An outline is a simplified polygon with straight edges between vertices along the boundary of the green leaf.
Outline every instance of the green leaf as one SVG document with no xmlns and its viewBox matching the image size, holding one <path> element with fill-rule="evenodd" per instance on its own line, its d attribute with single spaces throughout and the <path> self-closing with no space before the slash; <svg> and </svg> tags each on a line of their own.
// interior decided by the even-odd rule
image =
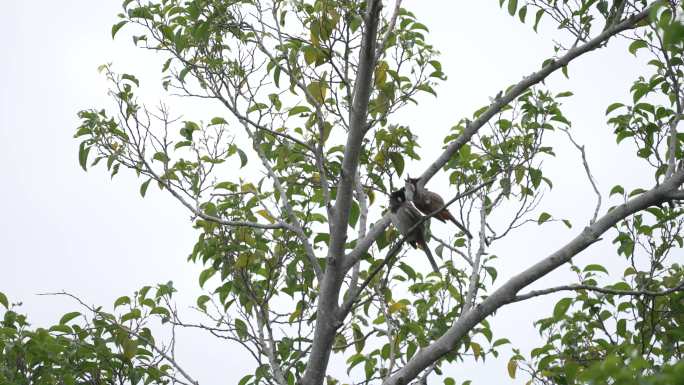
<svg viewBox="0 0 684 385">
<path fill-rule="evenodd" d="M 553 313 L 554 318 L 558 320 L 566 314 L 572 302 L 572 298 L 563 298 L 556 304 L 554 308 Z"/>
<path fill-rule="evenodd" d="M 213 267 L 209 267 L 200 273 L 199 280 L 199 284 L 201 288 L 204 286 L 205 282 L 213 276 L 217 271 Z"/>
<path fill-rule="evenodd" d="M 360 210 L 358 204 L 354 201 L 353 200 L 350 210 L 349 218 L 348 222 L 350 227 L 353 228 L 355 227 L 360 215 Z"/>
<path fill-rule="evenodd" d="M 404 166 L 405 166 L 403 157 L 400 153 L 394 152 L 390 152 L 389 155 L 391 161 L 395 169 L 398 176 L 402 175 L 404 170 Z"/>
<path fill-rule="evenodd" d="M 166 317 L 169 317 L 170 315 L 169 311 L 165 308 L 163 307 L 154 307 L 150 312 L 150 314 L 157 314 L 162 315 Z"/>
<path fill-rule="evenodd" d="M 150 178 L 145 182 L 141 184 L 140 189 L 140 195 L 144 198 L 150 182 L 151 182 L 152 179 Z"/>
<path fill-rule="evenodd" d="M 237 151 L 237 153 L 240 159 L 241 163 L 240 169 L 241 168 L 242 168 L 248 163 L 248 159 L 244 151 L 238 148 Z"/>
<path fill-rule="evenodd" d="M 542 174 L 541 170 L 533 168 L 530 168 L 528 172 L 529 172 L 530 179 L 532 183 L 535 188 L 538 188 L 541 182 L 542 178 Z"/>
<path fill-rule="evenodd" d="M 628 49 L 630 53 L 636 56 L 636 52 L 641 48 L 645 48 L 647 47 L 647 43 L 643 40 L 635 40 L 630 44 Z"/>
<path fill-rule="evenodd" d="M 429 85 L 425 83 L 423 83 L 415 87 L 418 91 L 419 90 L 430 93 L 431 94 L 434 96 L 438 96 L 437 95 L 433 88 Z"/>
<path fill-rule="evenodd" d="M 70 327 L 66 325 L 54 325 L 49 328 L 49 330 L 52 332 L 71 333 L 73 333 L 73 329 Z"/>
<path fill-rule="evenodd" d="M 62 325 L 66 325 L 68 322 L 81 315 L 82 314 L 76 311 L 72 311 L 74 312 L 64 314 L 59 320 L 59 324 Z"/>
<path fill-rule="evenodd" d="M 267 210 L 263 209 L 258 211 L 257 212 L 257 213 L 271 223 L 275 223 L 276 219 L 271 216 Z"/>
<path fill-rule="evenodd" d="M 9 309 L 9 304 L 8 299 L 4 293 L 0 292 L 0 304 L 1 304 L 7 309 Z"/>
<path fill-rule="evenodd" d="M 377 246 L 380 251 L 389 245 L 388 235 L 388 231 L 383 231 L 383 233 L 378 236 L 375 241 Z"/>
<path fill-rule="evenodd" d="M 612 103 L 611 106 L 610 104 L 606 110 L 605 115 L 607 115 L 609 114 L 616 109 L 625 106 L 623 105 L 625 104 L 616 102 L 617 103 Z"/>
<path fill-rule="evenodd" d="M 268 105 L 264 103 L 256 103 L 250 107 L 247 111 L 248 113 L 261 110 L 268 109 Z"/>
<path fill-rule="evenodd" d="M 154 19 L 152 12 L 151 12 L 149 7 L 145 6 L 141 7 L 140 7 L 129 9 L 128 12 L 128 16 L 131 18 L 140 18 L 152 20 Z"/>
<path fill-rule="evenodd" d="M 118 307 L 123 305 L 130 304 L 131 301 L 129 297 L 127 296 L 121 296 L 123 297 L 119 297 L 114 303 L 114 308 Z"/>
<path fill-rule="evenodd" d="M 511 16 L 513 16 L 516 14 L 517 6 L 517 0 L 509 0 L 508 7 L 508 11 Z"/>
<path fill-rule="evenodd" d="M 535 17 L 535 22 L 533 28 L 534 31 L 537 32 L 538 26 L 541 19 L 544 14 L 544 9 L 539 9 L 536 14 Z"/>
<path fill-rule="evenodd" d="M 427 31 L 425 32 L 429 32 L 429 30 L 424 24 L 416 22 L 415 22 L 411 25 L 411 29 L 414 30 L 418 30 L 416 29 Z"/>
<path fill-rule="evenodd" d="M 123 80 L 127 80 L 133 83 L 137 86 L 139 86 L 139 80 L 133 75 L 128 74 L 124 74 L 121 76 Z"/>
<path fill-rule="evenodd" d="M 207 295 L 202 295 L 198 297 L 196 302 L 198 307 L 204 311 L 206 311 L 206 304 L 210 299 L 211 298 Z"/>
<path fill-rule="evenodd" d="M 252 374 L 249 374 L 245 376 L 239 381 L 238 385 L 245 385 L 251 380 L 253 376 Z"/>
<path fill-rule="evenodd" d="M 211 119 L 211 123 L 209 124 L 214 125 L 227 124 L 227 122 L 224 118 L 220 117 L 215 117 Z"/>
<path fill-rule="evenodd" d="M 133 319 L 137 319 L 141 318 L 141 313 L 140 309 L 135 308 L 128 313 L 122 316 L 121 319 L 121 323 L 123 323 Z"/>
<path fill-rule="evenodd" d="M 238 335 L 241 339 L 245 339 L 248 335 L 247 330 L 247 326 L 244 321 L 238 318 L 236 318 L 234 322 L 235 324 L 235 328 Z"/>
<path fill-rule="evenodd" d="M 310 108 L 306 106 L 303 106 L 299 105 L 301 106 L 296 106 L 290 109 L 288 115 L 289 116 L 291 116 L 303 113 L 307 113 L 311 112 Z"/>
<path fill-rule="evenodd" d="M 79 163 L 85 172 L 86 170 L 87 172 L 87 164 L 88 156 L 90 149 L 89 147 L 86 147 L 86 142 L 82 142 L 79 147 Z"/>
<path fill-rule="evenodd" d="M 549 214 L 545 212 L 542 212 L 539 217 L 537 221 L 539 225 L 540 225 L 551 219 L 552 216 Z"/>
<path fill-rule="evenodd" d="M 170 159 L 169 158 L 164 152 L 157 152 L 153 155 L 153 159 L 159 161 L 163 163 L 168 163 Z"/>
<path fill-rule="evenodd" d="M 624 188 L 618 184 L 611 189 L 609 196 L 616 194 L 624 195 Z"/>
<path fill-rule="evenodd" d="M 519 9 L 518 14 L 519 18 L 522 23 L 525 23 L 526 16 L 527 10 L 527 6 L 525 5 Z"/>
<path fill-rule="evenodd" d="M 113 25 L 111 31 L 112 39 L 114 39 L 116 34 L 128 21 L 125 21 L 125 20 Z"/>
<path fill-rule="evenodd" d="M 606 274 L 608 274 L 608 272 L 606 268 L 601 265 L 597 264 L 589 264 L 591 265 L 587 265 L 583 270 L 583 272 L 587 272 L 596 271 L 602 272 Z"/>
</svg>

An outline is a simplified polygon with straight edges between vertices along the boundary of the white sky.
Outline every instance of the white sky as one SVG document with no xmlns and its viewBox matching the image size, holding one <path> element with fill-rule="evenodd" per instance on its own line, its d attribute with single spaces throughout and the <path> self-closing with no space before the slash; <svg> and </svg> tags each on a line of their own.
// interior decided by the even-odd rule
<svg viewBox="0 0 684 385">
<path fill-rule="evenodd" d="M 96 67 L 111 61 L 117 70 L 135 72 L 141 80 L 156 79 L 160 60 L 133 48 L 128 38 L 111 41 L 110 29 L 121 9 L 119 1 L 7 1 L 0 16 L 3 55 L 0 62 L 0 289 L 13 300 L 25 303 L 22 307 L 36 326 L 56 322 L 62 313 L 76 309 L 76 304 L 60 298 L 35 296 L 41 292 L 66 290 L 82 296 L 87 302 L 109 306 L 119 295 L 125 295 L 144 285 L 173 280 L 180 293 L 180 307 L 191 305 L 198 294 L 197 267 L 184 262 L 197 236 L 190 226 L 189 214 L 167 196 L 152 188 L 144 201 L 138 194 L 139 181 L 124 169 L 112 182 L 101 167 L 84 174 L 77 162 L 77 140 L 71 138 L 78 124 L 76 114 L 80 109 L 107 106 L 106 85 Z M 553 53 L 551 37 L 536 33 L 498 8 L 498 1 L 438 2 L 408 0 L 404 3 L 431 29 L 430 40 L 443 54 L 441 61 L 449 80 L 438 88 L 439 98 L 423 98 L 423 104 L 401 115 L 421 138 L 423 163 L 407 164 L 408 173 L 419 174 L 439 147 L 450 126 L 484 104 L 501 89 L 538 69 L 542 61 Z M 630 160 L 632 151 L 624 146 L 618 149 L 603 115 L 608 103 L 628 100 L 628 89 L 643 65 L 626 51 L 626 43 L 619 43 L 599 52 L 589 54 L 570 66 L 570 81 L 557 74 L 546 84 L 556 91 L 572 90 L 576 96 L 565 100 L 564 112 L 572 122 L 577 141 L 586 145 L 593 172 L 604 195 L 618 182 L 628 189 L 648 186 L 650 178 L 641 165 Z M 572 231 L 559 224 L 529 228 L 496 245 L 500 282 L 551 252 L 578 233 L 593 213 L 594 198 L 575 149 L 567 146 L 567 141 L 558 141 L 557 156 L 544 164 L 555 185 L 539 209 L 574 221 Z M 251 362 L 239 348 L 219 343 L 195 333 L 184 333 L 179 348 L 179 360 L 202 385 L 231 384 L 250 371 L 244 367 Z M 501 310 L 493 320 L 497 337 L 508 337 L 527 354 L 538 340 L 531 321 L 551 314 L 553 298 L 545 298 Z M 446 371 L 460 382 L 471 378 L 477 384 L 511 383 L 504 367 L 509 355 L 504 353 L 503 360 L 461 365 Z M 580 265 L 618 261 L 609 242 L 615 235 L 609 234 L 604 242 L 582 253 L 575 261 Z M 144 94 L 152 100 L 162 98 L 159 85 L 149 80 Z M 569 282 L 570 276 L 559 271 L 537 286 Z M 440 173 L 430 184 L 435 191 L 448 192 L 446 176 Z M 188 117 L 212 118 L 192 110 L 176 111 Z"/>
</svg>

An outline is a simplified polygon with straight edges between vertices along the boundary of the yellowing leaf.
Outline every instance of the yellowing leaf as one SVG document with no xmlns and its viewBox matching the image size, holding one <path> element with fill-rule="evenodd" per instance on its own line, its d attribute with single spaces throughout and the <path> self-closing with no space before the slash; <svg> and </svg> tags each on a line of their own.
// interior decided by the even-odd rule
<svg viewBox="0 0 684 385">
<path fill-rule="evenodd" d="M 474 342 L 471 342 L 470 345 L 471 348 L 475 357 L 476 360 L 478 356 L 480 356 L 482 349 L 480 345 Z"/>
<path fill-rule="evenodd" d="M 242 253 L 237 259 L 235 263 L 235 267 L 238 268 L 243 268 L 247 267 L 250 261 L 250 259 L 251 255 L 246 253 Z"/>
<path fill-rule="evenodd" d="M 257 211 L 257 213 L 271 223 L 275 223 L 275 219 L 269 214 L 269 212 L 264 209 Z"/>
<path fill-rule="evenodd" d="M 508 361 L 507 367 L 508 373 L 511 378 L 514 379 L 515 379 L 517 369 L 518 365 L 517 364 L 517 360 L 512 359 Z"/>
<path fill-rule="evenodd" d="M 251 183 L 246 183 L 241 186 L 241 192 L 255 192 L 257 191 L 255 186 Z"/>
<path fill-rule="evenodd" d="M 313 101 L 309 100 L 310 103 L 315 104 L 315 103 L 322 104 L 326 98 L 327 90 L 327 83 L 324 82 L 314 81 L 307 86 L 307 90 L 310 95 L 313 99 Z"/>
<path fill-rule="evenodd" d="M 401 302 L 396 302 L 391 305 L 390 305 L 388 309 L 390 314 L 394 313 L 400 310 L 402 310 L 406 308 L 406 304 L 405 304 Z"/>
<path fill-rule="evenodd" d="M 385 83 L 387 78 L 387 71 L 389 67 L 388 63 L 384 61 L 380 61 L 377 65 L 374 72 L 375 78 L 374 80 L 375 82 L 376 87 Z"/>
</svg>

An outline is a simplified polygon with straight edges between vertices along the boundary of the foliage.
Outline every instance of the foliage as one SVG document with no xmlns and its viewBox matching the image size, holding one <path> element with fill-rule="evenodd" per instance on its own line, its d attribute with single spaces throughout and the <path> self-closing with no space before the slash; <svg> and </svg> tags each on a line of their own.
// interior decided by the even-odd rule
<svg viewBox="0 0 684 385">
<path fill-rule="evenodd" d="M 105 384 L 124 383 L 167 384 L 176 376 L 175 370 L 169 362 L 167 352 L 157 347 L 149 325 L 156 318 L 168 319 L 170 313 L 167 306 L 174 290 L 170 284 L 159 285 L 154 296 L 149 296 L 151 287 L 145 287 L 130 297 L 126 296 L 118 299 L 115 304 L 116 313 L 107 313 L 97 308 L 90 308 L 84 305 L 88 313 L 76 311 L 63 314 L 58 323 L 48 328 L 32 328 L 26 316 L 18 312 L 19 304 L 10 304 L 4 294 L 0 293 L 4 307 L 2 324 L 0 330 L 0 384 L 28 384 L 44 385 Z"/>
<path fill-rule="evenodd" d="M 82 110 L 78 130 L 80 166 L 85 170 L 102 162 L 113 177 L 122 169 L 134 171 L 141 179 L 139 192 L 144 198 L 151 184 L 167 192 L 192 213 L 198 240 L 187 259 L 203 265 L 198 284 L 207 291 L 197 298 L 196 307 L 214 326 L 186 323 L 171 307 L 172 285 L 160 285 L 155 298 L 147 298 L 148 288 L 116 302 L 129 308 L 126 314 L 111 315 L 94 308 L 81 326 L 65 321 L 49 330 L 33 329 L 11 307 L 5 313 L 6 330 L 0 337 L 4 379 L 24 382 L 27 371 L 15 356 L 44 369 L 45 383 L 69 374 L 77 384 L 96 377 L 148 383 L 194 382 L 154 340 L 146 322 L 154 315 L 166 326 L 199 328 L 246 348 L 256 360 L 255 371 L 244 376 L 239 384 L 335 384 L 340 382 L 401 384 L 438 374 L 468 358 L 483 362 L 508 351 L 510 340 L 494 335 L 487 318 L 501 307 L 539 295 L 569 291 L 556 305 L 551 316 L 536 323 L 545 342 L 527 358 L 515 347 L 507 368 L 511 378 L 526 370 L 530 383 L 548 384 L 621 383 L 637 377 L 648 385 L 681 379 L 682 294 L 684 271 L 670 256 L 681 244 L 682 135 L 676 129 L 682 113 L 682 34 L 680 2 L 582 0 L 574 2 L 499 0 L 508 13 L 537 30 L 542 19 L 549 21 L 572 46 L 556 43 L 554 56 L 544 60 L 540 70 L 501 91 L 470 117 L 458 120 L 445 136 L 443 152 L 419 178 L 423 185 L 441 169 L 448 175 L 455 216 L 478 236 L 471 240 L 460 232 L 443 241 L 435 231 L 438 255 L 444 259 L 439 274 L 424 272 L 414 258 L 400 252 L 404 237 L 388 224 L 387 195 L 403 185 L 407 163 L 420 159 L 419 137 L 394 114 L 435 94 L 438 82 L 446 78 L 436 50 L 427 40 L 428 28 L 398 2 L 396 8 L 384 10 L 380 0 L 253 1 L 249 0 L 165 0 L 150 2 L 126 0 L 111 35 L 131 34 L 134 44 L 164 56 L 163 86 L 168 92 L 216 103 L 222 115 L 202 121 L 179 120 L 165 104 L 153 109 L 136 97 L 142 83 L 134 74 L 116 73 L 110 64 L 100 67 L 110 82 L 114 108 Z M 602 202 L 582 147 L 574 141 L 562 103 L 572 92 L 551 90 L 542 81 L 558 69 L 568 76 L 568 63 L 601 47 L 619 33 L 631 36 L 630 53 L 651 56 L 649 75 L 637 77 L 631 88 L 632 103 L 609 103 L 606 110 L 619 145 L 631 146 L 653 171 L 655 185 L 628 192 L 620 185 L 611 190 L 622 200 L 599 218 Z M 587 176 L 598 197 L 593 216 L 580 234 L 553 254 L 494 288 L 499 275 L 490 246 L 524 227 L 571 222 L 542 210 L 542 196 L 553 184 L 542 164 L 556 153 L 550 144 L 556 135 L 566 135 L 580 151 Z M 612 228 L 617 253 L 628 266 L 621 278 L 609 284 L 608 270 L 599 263 L 578 267 L 571 259 Z M 577 274 L 577 284 L 520 294 L 521 289 L 564 264 Z M 331 353 L 345 359 L 348 378 L 334 377 L 327 371 Z M 445 385 L 455 384 L 457 379 L 445 377 Z"/>
</svg>

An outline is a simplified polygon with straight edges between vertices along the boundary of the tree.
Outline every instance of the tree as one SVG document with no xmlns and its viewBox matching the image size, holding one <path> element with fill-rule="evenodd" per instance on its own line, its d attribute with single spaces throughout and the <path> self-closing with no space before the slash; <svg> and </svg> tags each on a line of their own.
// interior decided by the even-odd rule
<svg viewBox="0 0 684 385">
<path fill-rule="evenodd" d="M 246 375 L 239 384 L 313 385 L 343 382 L 396 384 L 427 383 L 430 376 L 445 374 L 444 384 L 455 384 L 446 369 L 468 358 L 497 357 L 509 339 L 494 336 L 487 320 L 501 308 L 542 295 L 569 292 L 537 326 L 546 342 L 527 357 L 514 348 L 507 368 L 512 378 L 525 369 L 532 384 L 626 383 L 673 383 L 684 378 L 681 349 L 684 271 L 670 256 L 682 245 L 681 229 L 684 173 L 678 125 L 682 112 L 682 3 L 614 0 L 499 2 L 523 22 L 534 12 L 533 29 L 546 19 L 564 32 L 567 42 L 535 72 L 495 94 L 490 103 L 454 125 L 444 139 L 444 147 L 418 179 L 419 189 L 441 170 L 447 175 L 453 191 L 446 204 L 476 237 L 471 240 L 456 228 L 448 239 L 430 234 L 442 261 L 439 275 L 425 268 L 420 253 L 405 249 L 404 239 L 390 224 L 386 196 L 404 185 L 406 163 L 418 159 L 419 138 L 409 128 L 393 120 L 395 112 L 417 102 L 445 78 L 436 49 L 426 41 L 427 28 L 398 0 L 391 7 L 380 0 L 255 1 L 247 0 L 126 1 L 112 36 L 129 31 L 135 44 L 165 57 L 163 85 L 168 92 L 220 104 L 225 116 L 182 122 L 167 106 L 149 107 L 135 96 L 140 82 L 133 74 L 118 74 L 109 64 L 100 68 L 110 81 L 114 109 L 81 110 L 79 161 L 84 170 L 102 161 L 113 177 L 121 168 L 133 171 L 143 180 L 139 192 L 144 197 L 151 183 L 169 194 L 190 211 L 200 236 L 188 260 L 205 265 L 198 282 L 209 290 L 196 301 L 207 322 L 190 324 L 174 307 L 172 283 L 145 287 L 116 301 L 112 312 L 83 304 L 84 313 L 68 313 L 51 329 L 34 329 L 2 293 L 0 303 L 5 309 L 0 338 L 0 383 L 33 384 L 198 383 L 174 358 L 172 346 L 155 341 L 152 326 L 198 328 L 243 347 L 255 358 L 256 372 Z M 631 191 L 616 185 L 609 193 L 621 201 L 605 210 L 582 146 L 574 141 L 560 101 L 573 93 L 548 90 L 543 81 L 558 71 L 567 75 L 567 65 L 618 39 L 631 39 L 630 52 L 651 56 L 650 73 L 637 77 L 631 87 L 633 104 L 607 103 L 608 124 L 614 128 L 616 140 L 646 162 L 653 172 L 653 185 Z M 544 158 L 555 155 L 548 138 L 556 132 L 567 136 L 580 152 L 589 182 L 598 196 L 592 215 L 574 238 L 559 244 L 557 250 L 494 287 L 498 274 L 489 248 L 521 227 L 568 221 L 539 210 L 543 192 L 553 184 L 542 168 Z M 600 264 L 575 265 L 574 256 L 613 232 L 616 253 L 628 268 L 613 282 L 606 282 L 608 270 Z M 531 291 L 526 287 L 565 264 L 577 273 L 578 283 Z M 344 357 L 351 380 L 334 375 L 328 366 L 332 354 Z"/>
</svg>

